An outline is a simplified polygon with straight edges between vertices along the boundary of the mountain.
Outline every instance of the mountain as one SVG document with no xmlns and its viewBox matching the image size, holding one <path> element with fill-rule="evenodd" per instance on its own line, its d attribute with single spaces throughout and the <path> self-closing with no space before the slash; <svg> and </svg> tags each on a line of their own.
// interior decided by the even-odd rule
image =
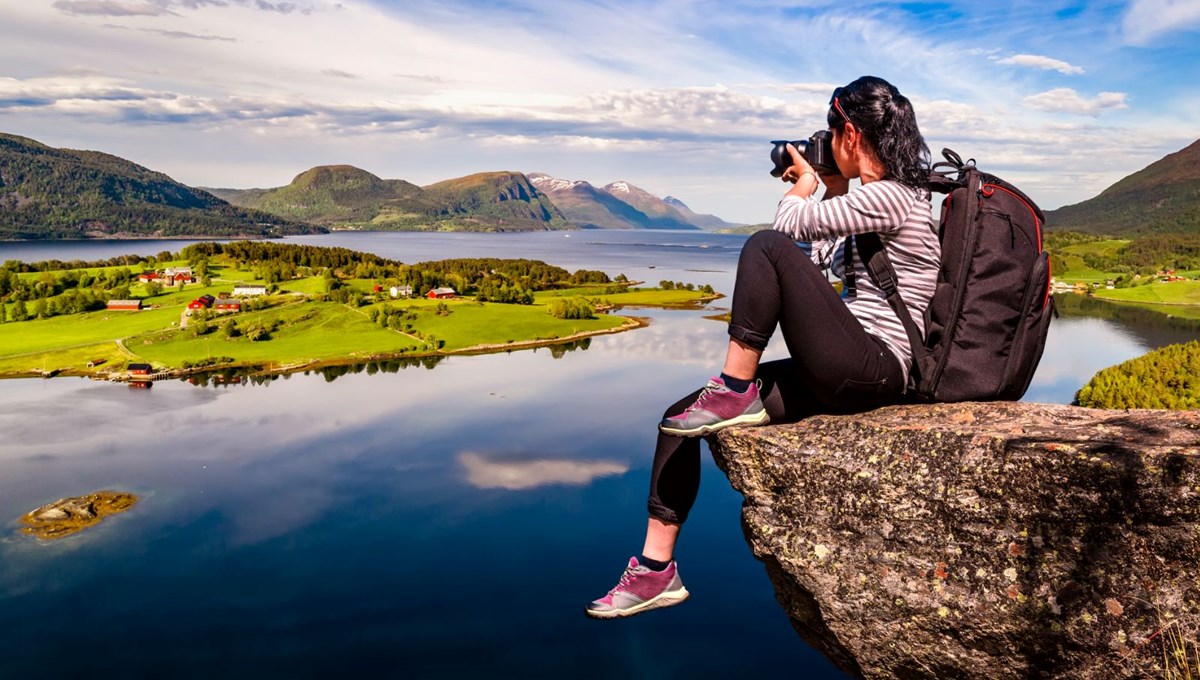
<svg viewBox="0 0 1200 680">
<path fill-rule="evenodd" d="M 667 229 L 695 229 L 699 227 L 688 222 L 686 218 L 677 210 L 659 198 L 640 188 L 623 181 L 617 181 L 604 186 L 605 191 L 640 211 L 649 217 L 651 224 L 650 228 Z"/>
<path fill-rule="evenodd" d="M 381 229 L 431 229 L 452 228 L 481 231 L 508 231 L 539 230 L 568 227 L 566 219 L 550 201 L 535 188 L 523 174 L 514 172 L 494 172 L 474 174 L 421 187 L 403 180 L 384 180 L 366 171 L 348 165 L 317 166 L 300 174 L 288 186 L 269 189 L 210 189 L 213 193 L 235 204 L 258 209 L 293 219 L 302 219 L 329 226 Z"/>
<path fill-rule="evenodd" d="M 710 230 L 728 229 L 735 228 L 739 226 L 728 222 L 714 215 L 708 214 L 698 214 L 693 211 L 684 203 L 680 200 L 671 196 L 667 196 L 662 200 L 665 204 L 673 208 L 681 214 L 690 223 L 703 229 Z"/>
<path fill-rule="evenodd" d="M 1200 139 L 1185 148 L 1171 154 L 1124 178 L 1091 199 L 1045 213 L 1047 229 L 1078 231 L 1123 236 L 1150 233 L 1200 232 Z"/>
<path fill-rule="evenodd" d="M 491 222 L 509 228 L 561 228 L 569 226 L 564 215 L 550 199 L 537 189 L 524 174 L 516 172 L 489 172 L 448 180 L 424 187 L 424 197 L 441 215 L 484 224 Z"/>
<path fill-rule="evenodd" d="M 531 173 L 529 177 L 531 182 L 554 202 L 568 219 L 584 228 L 619 229 L 702 229 L 734 226 L 714 216 L 696 214 L 675 198 L 660 199 L 628 182 L 617 182 L 598 188 L 585 181 L 560 179 L 541 173 Z"/>
<path fill-rule="evenodd" d="M 258 237 L 323 231 L 313 226 L 235 207 L 209 193 L 180 184 L 169 177 L 113 155 L 98 152 L 56 149 L 27 138 L 0 133 L 0 238 L 11 239 L 202 236 L 207 237 Z"/>
<path fill-rule="evenodd" d="M 557 179 L 541 173 L 528 174 L 530 180 L 541 192 L 549 197 L 567 219 L 583 228 L 618 229 L 630 229 L 649 228 L 651 218 L 627 203 L 587 182 Z"/>
</svg>

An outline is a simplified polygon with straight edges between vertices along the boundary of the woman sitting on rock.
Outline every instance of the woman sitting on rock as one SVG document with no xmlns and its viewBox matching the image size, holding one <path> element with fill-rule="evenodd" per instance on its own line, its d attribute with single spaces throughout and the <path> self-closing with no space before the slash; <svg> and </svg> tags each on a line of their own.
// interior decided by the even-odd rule
<svg viewBox="0 0 1200 680">
<path fill-rule="evenodd" d="M 790 422 L 812 414 L 864 411 L 903 400 L 912 356 L 905 329 L 865 268 L 857 247 L 846 248 L 855 235 L 876 231 L 896 271 L 900 295 L 920 326 L 934 290 L 940 264 L 940 244 L 933 225 L 927 181 L 929 151 L 919 130 L 911 103 L 885 80 L 867 76 L 834 90 L 827 116 L 838 174 L 819 176 L 792 145 L 787 146 L 793 164 L 782 177 L 793 184 L 779 203 L 773 229 L 749 237 L 740 256 L 733 295 L 728 352 L 721 375 L 669 408 L 662 419 L 651 477 L 648 528 L 641 556 L 631 558 L 617 586 L 587 606 L 586 614 L 598 618 L 622 617 L 682 602 L 687 596 L 673 557 L 677 536 L 698 494 L 701 437 L 730 426 Z M 759 364 L 760 358 L 778 323 L 791 358 Z M 822 269 L 830 269 L 843 280 L 843 295 L 834 290 Z M 827 187 L 822 200 L 814 196 L 821 181 Z M 793 241 L 811 242 L 811 256 Z M 862 186 L 849 191 L 849 179 L 858 178 Z"/>
</svg>

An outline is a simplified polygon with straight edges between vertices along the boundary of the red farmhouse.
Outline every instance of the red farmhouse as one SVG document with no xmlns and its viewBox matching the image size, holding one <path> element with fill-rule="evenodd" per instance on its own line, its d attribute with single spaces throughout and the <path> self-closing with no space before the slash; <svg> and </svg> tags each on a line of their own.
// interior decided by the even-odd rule
<svg viewBox="0 0 1200 680">
<path fill-rule="evenodd" d="M 205 295 L 198 297 L 188 304 L 188 309 L 192 310 L 201 309 L 206 309 L 212 306 L 215 299 L 212 295 L 206 294 Z"/>
</svg>

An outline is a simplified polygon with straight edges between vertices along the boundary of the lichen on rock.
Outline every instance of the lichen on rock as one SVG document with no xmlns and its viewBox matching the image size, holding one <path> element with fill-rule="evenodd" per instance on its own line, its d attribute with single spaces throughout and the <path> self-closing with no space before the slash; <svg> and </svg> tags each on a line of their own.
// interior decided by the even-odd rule
<svg viewBox="0 0 1200 680">
<path fill-rule="evenodd" d="M 24 533 L 45 540 L 60 539 L 101 523 L 104 517 L 126 511 L 136 504 L 137 498 L 134 494 L 105 490 L 82 496 L 61 499 L 31 511 L 20 519 L 25 526 L 20 530 Z"/>
<path fill-rule="evenodd" d="M 900 405 L 853 416 L 816 416 L 794 424 L 725 430 L 711 441 L 715 460 L 744 498 L 743 529 L 753 552 L 766 566 L 778 598 L 800 635 L 849 673 L 870 678 L 1099 678 L 1162 675 L 1163 647 L 1153 637 L 1167 623 L 1196 641 L 1200 618 L 1200 412 L 1109 411 L 1026 403 Z"/>
</svg>

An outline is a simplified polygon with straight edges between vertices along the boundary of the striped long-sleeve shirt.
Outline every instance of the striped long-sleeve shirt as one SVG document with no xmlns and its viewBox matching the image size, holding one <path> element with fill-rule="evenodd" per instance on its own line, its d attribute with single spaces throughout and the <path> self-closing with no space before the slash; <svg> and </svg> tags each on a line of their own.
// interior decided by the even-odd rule
<svg viewBox="0 0 1200 680">
<path fill-rule="evenodd" d="M 844 195 L 826 200 L 785 196 L 778 206 L 774 227 L 798 240 L 812 242 L 812 259 L 844 280 L 843 264 L 845 237 L 876 231 L 897 275 L 899 292 L 917 325 L 924 331 L 924 313 L 935 290 L 940 263 L 940 244 L 933 224 L 931 205 L 927 194 L 892 180 L 869 182 Z M 907 380 L 912 354 L 906 331 L 882 292 L 869 275 L 861 259 L 859 249 L 855 247 L 852 258 L 856 295 L 846 300 L 848 307 L 867 332 L 881 339 L 899 359 Z"/>
</svg>

